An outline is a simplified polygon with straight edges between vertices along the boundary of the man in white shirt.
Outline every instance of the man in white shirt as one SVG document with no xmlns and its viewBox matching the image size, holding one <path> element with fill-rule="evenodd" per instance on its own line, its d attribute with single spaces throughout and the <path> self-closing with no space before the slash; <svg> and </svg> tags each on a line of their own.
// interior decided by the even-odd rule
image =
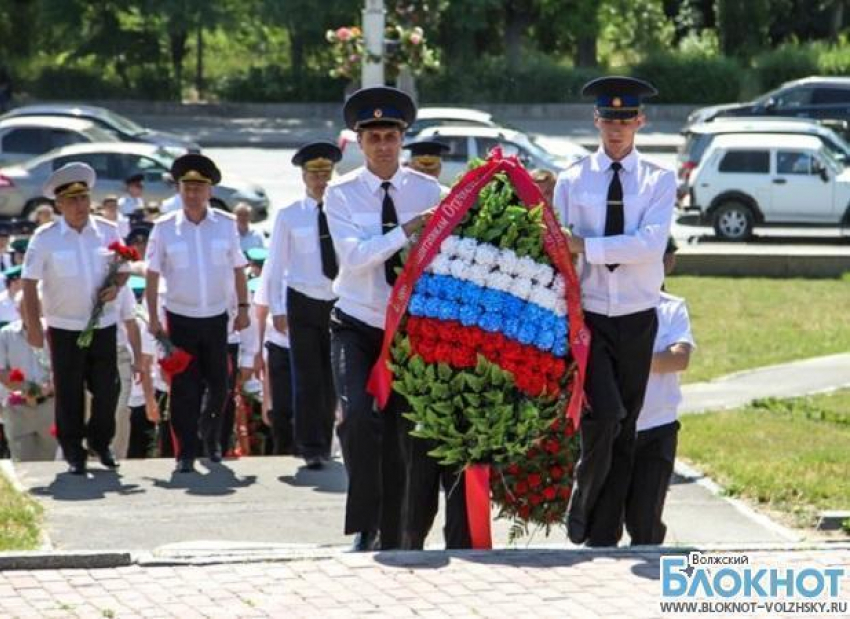
<svg viewBox="0 0 850 619">
<path fill-rule="evenodd" d="M 122 215 L 129 217 L 138 211 L 144 210 L 144 200 L 143 196 L 144 190 L 144 174 L 139 172 L 135 172 L 125 179 L 125 185 L 126 193 L 117 201 L 117 206 Z"/>
<path fill-rule="evenodd" d="M 331 362 L 329 320 L 336 297 L 331 285 L 338 272 L 338 264 L 324 208 L 324 194 L 335 164 L 343 157 L 340 148 L 329 142 L 314 142 L 301 147 L 292 158 L 293 165 L 301 168 L 307 195 L 277 212 L 266 270 L 273 321 L 278 331 L 289 331 L 294 403 L 296 447 L 309 469 L 322 469 L 324 461 L 330 459 L 336 403 Z"/>
<path fill-rule="evenodd" d="M 365 389 L 369 374 L 381 351 L 387 303 L 401 263 L 399 253 L 424 224 L 440 197 L 440 187 L 434 179 L 398 164 L 405 128 L 415 119 L 415 107 L 411 99 L 399 90 L 379 87 L 362 89 L 350 97 L 343 108 L 347 127 L 356 131 L 366 164 L 330 184 L 325 195 L 325 209 L 340 268 L 332 291 L 339 297 L 331 316 L 331 344 L 335 383 L 343 415 L 338 431 L 349 482 L 345 521 L 345 534 L 356 534 L 354 550 L 392 549 L 400 547 L 406 474 L 403 452 L 407 431 L 400 414 L 401 398 L 395 393 L 384 410 L 376 413 L 374 399 Z"/>
<path fill-rule="evenodd" d="M 253 248 L 265 248 L 265 241 L 262 232 L 251 227 L 252 209 L 251 205 L 245 202 L 239 202 L 233 209 L 233 213 L 236 219 L 242 251 L 245 252 Z"/>
<path fill-rule="evenodd" d="M 44 186 L 45 197 L 54 198 L 61 217 L 56 221 L 39 228 L 29 243 L 23 269 L 24 315 L 29 343 L 36 348 L 44 347 L 44 334 L 41 322 L 42 310 L 48 329 L 56 395 L 55 415 L 59 442 L 72 474 L 83 475 L 86 471 L 86 453 L 82 443 L 85 437 L 89 449 L 97 453 L 102 464 L 112 469 L 118 466 L 110 447 L 115 431 L 115 413 L 120 387 L 116 361 L 116 324 L 118 319 L 115 301 L 121 285 L 126 284 L 126 274 L 120 277 L 118 286 L 112 286 L 100 292 L 100 300 L 107 302 L 88 348 L 78 347 L 77 340 L 89 321 L 98 293 L 105 280 L 111 255 L 108 245 L 121 240 L 115 224 L 90 215 L 90 191 L 95 182 L 95 172 L 90 166 L 80 163 L 70 163 L 55 171 Z M 86 389 L 92 394 L 89 421 L 85 423 L 84 393 Z M 39 299 L 38 282 L 42 285 L 43 304 Z"/>
<path fill-rule="evenodd" d="M 198 437 L 200 431 L 209 460 L 216 463 L 222 459 L 220 439 L 222 419 L 227 391 L 228 304 L 235 286 L 238 309 L 233 328 L 240 331 L 249 325 L 247 289 L 244 268 L 247 262 L 240 248 L 235 221 L 231 215 L 208 206 L 213 186 L 220 181 L 222 175 L 212 160 L 200 154 L 187 154 L 174 161 L 171 172 L 178 184 L 183 208 L 158 219 L 154 226 L 147 247 L 146 297 L 149 310 L 149 329 L 154 335 L 163 330 L 158 317 L 158 293 L 160 276 L 165 278 L 167 285 L 165 299 L 167 330 L 173 343 L 194 357 L 187 370 L 171 378 L 170 416 L 177 443 L 177 472 L 194 472 L 194 462 L 200 453 Z"/>
<path fill-rule="evenodd" d="M 687 369 L 695 345 L 685 299 L 663 292 L 656 311 L 658 316 L 658 330 L 654 344 L 651 371 L 643 406 L 638 418 L 635 456 L 625 510 L 625 523 L 632 545 L 663 544 L 667 528 L 662 519 L 665 500 L 675 462 L 679 424 L 677 417 L 682 397 L 678 375 Z M 675 266 L 676 242 L 670 237 L 664 257 L 665 276 L 671 274 Z"/>
<path fill-rule="evenodd" d="M 607 77 L 588 82 L 582 94 L 596 96 L 595 123 L 602 141 L 599 150 L 562 171 L 555 189 L 554 206 L 571 232 L 568 241 L 571 252 L 577 254 L 582 301 L 591 341 L 585 386 L 589 406 L 581 420 L 581 456 L 576 469 L 576 481 L 568 512 L 568 536 L 573 543 L 608 547 L 618 542 L 635 443 L 635 424 L 644 396 L 652 359 L 652 348 L 657 328 L 656 312 L 663 280 L 662 258 L 672 219 L 676 190 L 675 173 L 644 158 L 634 147 L 634 135 L 645 122 L 640 99 L 657 93 L 650 84 L 633 78 Z"/>
</svg>

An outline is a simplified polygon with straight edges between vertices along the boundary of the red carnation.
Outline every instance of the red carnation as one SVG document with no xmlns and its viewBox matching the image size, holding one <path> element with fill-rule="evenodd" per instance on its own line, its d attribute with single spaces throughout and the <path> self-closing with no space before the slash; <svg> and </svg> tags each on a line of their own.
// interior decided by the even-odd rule
<svg viewBox="0 0 850 619">
<path fill-rule="evenodd" d="M 12 368 L 9 374 L 8 380 L 12 383 L 21 383 L 26 380 L 24 372 L 19 368 Z"/>
<path fill-rule="evenodd" d="M 525 481 L 519 480 L 514 486 L 514 493 L 518 496 L 525 496 L 529 490 L 528 485 Z"/>
<path fill-rule="evenodd" d="M 542 482 L 542 479 L 540 475 L 536 473 L 533 473 L 528 476 L 527 480 L 530 488 L 536 488 L 540 486 Z"/>
<path fill-rule="evenodd" d="M 118 241 L 113 241 L 108 247 L 109 250 L 113 252 L 125 261 L 138 261 L 140 258 L 136 249 L 123 244 Z"/>
<path fill-rule="evenodd" d="M 543 496 L 539 494 L 535 493 L 531 495 L 530 494 L 529 501 L 531 505 L 536 506 L 543 502 Z"/>
<path fill-rule="evenodd" d="M 545 487 L 542 493 L 544 497 L 547 501 L 551 501 L 555 499 L 557 495 L 557 491 L 555 487 L 551 486 Z"/>
<path fill-rule="evenodd" d="M 58 431 L 57 427 L 55 423 L 52 423 L 49 429 L 49 434 L 54 438 L 58 437 Z"/>
<path fill-rule="evenodd" d="M 181 348 L 175 347 L 169 355 L 159 361 L 159 365 L 164 373 L 169 379 L 185 371 L 193 360 L 193 356 Z"/>
<path fill-rule="evenodd" d="M 559 488 L 558 493 L 560 497 L 561 498 L 565 500 L 570 498 L 571 492 L 571 487 L 567 486 L 566 486 Z"/>
<path fill-rule="evenodd" d="M 564 474 L 564 470 L 560 466 L 556 465 L 549 468 L 549 474 L 553 480 L 557 481 L 561 479 Z"/>
<path fill-rule="evenodd" d="M 551 454 L 555 454 L 561 451 L 561 444 L 556 439 L 550 439 L 545 442 L 545 450 Z"/>
<path fill-rule="evenodd" d="M 511 464 L 506 468 L 506 472 L 511 475 L 517 475 L 519 472 L 519 466 L 516 464 Z"/>
<path fill-rule="evenodd" d="M 519 517 L 523 520 L 528 520 L 530 515 L 530 506 L 526 505 L 523 505 L 518 508 L 518 513 Z"/>
<path fill-rule="evenodd" d="M 528 451 L 527 456 L 527 458 L 531 460 L 535 459 L 539 457 L 541 452 L 538 448 L 534 447 L 533 447 Z"/>
</svg>

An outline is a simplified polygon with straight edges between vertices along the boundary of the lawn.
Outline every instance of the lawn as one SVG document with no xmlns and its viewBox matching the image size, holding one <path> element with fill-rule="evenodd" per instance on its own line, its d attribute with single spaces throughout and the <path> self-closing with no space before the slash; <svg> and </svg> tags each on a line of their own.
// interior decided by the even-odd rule
<svg viewBox="0 0 850 619">
<path fill-rule="evenodd" d="M 34 500 L 16 491 L 5 477 L 0 473 L 0 551 L 21 550 L 29 550 L 37 548 L 40 544 L 40 527 L 42 516 L 42 509 Z"/>
<path fill-rule="evenodd" d="M 690 368 L 683 376 L 683 382 L 703 381 L 741 370 L 822 355 L 847 352 L 850 347 L 850 278 L 828 280 L 697 277 L 668 277 L 667 288 L 671 293 L 686 298 L 698 349 L 692 358 Z"/>
<path fill-rule="evenodd" d="M 820 510 L 850 508 L 850 389 L 830 394 L 783 400 L 762 400 L 740 410 L 683 416 L 679 444 L 679 456 L 692 463 L 723 486 L 732 496 L 740 496 L 793 516 L 794 525 L 813 526 Z"/>
</svg>

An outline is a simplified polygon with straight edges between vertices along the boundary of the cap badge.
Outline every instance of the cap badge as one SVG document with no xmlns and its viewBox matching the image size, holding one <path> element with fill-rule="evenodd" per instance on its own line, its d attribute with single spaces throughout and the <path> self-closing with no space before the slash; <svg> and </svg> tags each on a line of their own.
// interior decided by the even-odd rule
<svg viewBox="0 0 850 619">
<path fill-rule="evenodd" d="M 621 107 L 622 105 L 622 100 L 618 97 L 614 97 L 612 100 L 612 107 Z"/>
<path fill-rule="evenodd" d="M 374 118 L 380 118 L 383 116 L 383 112 L 382 109 L 378 108 L 376 108 L 373 113 Z"/>
</svg>

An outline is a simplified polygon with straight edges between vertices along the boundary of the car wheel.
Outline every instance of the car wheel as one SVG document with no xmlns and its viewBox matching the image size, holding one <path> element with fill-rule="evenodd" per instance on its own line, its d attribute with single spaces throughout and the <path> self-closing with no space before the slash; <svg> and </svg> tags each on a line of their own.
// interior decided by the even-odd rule
<svg viewBox="0 0 850 619">
<path fill-rule="evenodd" d="M 754 218 L 751 209 L 747 206 L 739 202 L 732 201 L 723 203 L 714 213 L 713 222 L 714 229 L 716 234 L 720 239 L 734 241 L 743 241 L 749 239 L 752 234 Z"/>
</svg>

